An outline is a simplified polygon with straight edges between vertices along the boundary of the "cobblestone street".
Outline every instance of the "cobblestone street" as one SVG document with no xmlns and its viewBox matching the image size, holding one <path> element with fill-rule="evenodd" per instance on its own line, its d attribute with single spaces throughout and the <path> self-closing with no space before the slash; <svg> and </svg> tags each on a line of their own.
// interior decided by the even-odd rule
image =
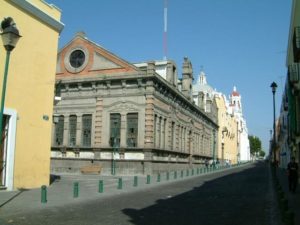
<svg viewBox="0 0 300 225">
<path fill-rule="evenodd" d="M 20 211 L 19 214 L 12 214 L 12 209 L 8 210 L 3 209 L 0 214 L 2 224 L 18 224 L 27 225 L 43 224 L 47 225 L 57 224 L 88 225 L 103 224 L 107 225 L 126 224 L 144 225 L 151 224 L 195 224 L 208 225 L 212 224 L 227 225 L 279 225 L 280 220 L 276 202 L 274 196 L 270 175 L 270 170 L 267 164 L 263 163 L 257 163 L 244 166 L 185 179 L 183 180 L 166 182 L 162 184 L 151 184 L 147 186 L 138 188 L 136 191 L 127 191 L 125 187 L 123 191 L 102 197 L 95 198 L 94 200 L 78 201 L 74 203 L 64 204 L 48 207 L 43 207 L 30 211 Z"/>
</svg>

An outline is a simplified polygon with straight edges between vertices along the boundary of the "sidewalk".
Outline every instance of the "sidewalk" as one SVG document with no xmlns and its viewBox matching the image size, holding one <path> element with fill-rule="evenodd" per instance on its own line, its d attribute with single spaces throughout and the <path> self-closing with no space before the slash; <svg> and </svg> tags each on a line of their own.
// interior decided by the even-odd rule
<svg viewBox="0 0 300 225">
<path fill-rule="evenodd" d="M 281 185 L 282 188 L 288 201 L 288 206 L 290 210 L 292 210 L 295 216 L 294 224 L 297 225 L 299 225 L 300 223 L 300 190 L 299 179 L 298 182 L 298 186 L 296 192 L 297 193 L 291 193 L 289 190 L 288 185 L 288 181 L 287 174 L 286 170 L 282 168 L 278 168 L 277 171 L 277 176 Z"/>
</svg>

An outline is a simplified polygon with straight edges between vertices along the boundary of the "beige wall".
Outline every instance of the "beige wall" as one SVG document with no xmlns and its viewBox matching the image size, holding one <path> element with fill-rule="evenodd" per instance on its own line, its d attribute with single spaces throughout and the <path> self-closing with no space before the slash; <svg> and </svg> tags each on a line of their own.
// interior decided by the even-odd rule
<svg viewBox="0 0 300 225">
<path fill-rule="evenodd" d="M 30 188 L 49 183 L 50 161 L 50 151 L 51 131 L 54 89 L 55 73 L 59 31 L 54 28 L 40 19 L 31 15 L 15 5 L 17 1 L 1 1 L 0 6 L 0 19 L 9 16 L 13 18 L 22 37 L 19 41 L 16 47 L 12 52 L 9 68 L 7 86 L 5 107 L 16 110 L 18 116 L 16 137 L 14 171 L 14 188 Z M 31 0 L 30 2 L 41 9 L 51 17 L 57 20 L 60 20 L 60 13 L 57 9 L 50 6 L 39 0 Z M 0 52 L 0 73 L 4 72 L 5 53 L 3 48 Z M 43 116 L 48 116 L 48 120 L 43 119 Z M 2 88 L 2 78 L 0 84 Z M 27 3 L 30 1 L 23 1 Z"/>
<path fill-rule="evenodd" d="M 233 164 L 237 163 L 238 148 L 237 143 L 237 122 L 235 118 L 226 112 L 226 107 L 225 100 L 223 96 L 216 96 L 216 102 L 218 110 L 218 120 L 219 124 L 218 139 L 218 151 L 217 156 L 219 160 L 228 160 Z M 224 152 L 222 149 L 222 141 L 223 139 L 224 147 Z M 226 128 L 228 132 L 221 132 L 225 130 Z"/>
</svg>

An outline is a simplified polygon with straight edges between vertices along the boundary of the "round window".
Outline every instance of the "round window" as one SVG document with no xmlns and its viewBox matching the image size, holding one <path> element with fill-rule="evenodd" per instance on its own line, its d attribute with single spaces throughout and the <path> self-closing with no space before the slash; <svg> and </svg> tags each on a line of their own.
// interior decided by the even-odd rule
<svg viewBox="0 0 300 225">
<path fill-rule="evenodd" d="M 70 55 L 69 61 L 71 66 L 74 68 L 78 68 L 82 66 L 84 64 L 85 60 L 85 53 L 81 50 L 77 50 L 73 51 Z"/>
</svg>

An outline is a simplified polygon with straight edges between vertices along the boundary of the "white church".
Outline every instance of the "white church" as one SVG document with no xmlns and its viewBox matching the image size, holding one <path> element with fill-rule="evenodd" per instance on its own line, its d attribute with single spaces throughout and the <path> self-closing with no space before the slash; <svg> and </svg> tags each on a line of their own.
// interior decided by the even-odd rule
<svg viewBox="0 0 300 225">
<path fill-rule="evenodd" d="M 242 112 L 242 105 L 241 96 L 234 85 L 233 90 L 229 96 L 229 100 L 227 100 L 225 95 L 213 89 L 207 82 L 205 72 L 201 71 L 196 81 L 193 85 L 193 99 L 196 105 L 197 105 L 201 108 L 206 112 L 208 111 L 205 103 L 204 106 L 199 105 L 199 96 L 203 96 L 203 101 L 205 102 L 209 101 L 213 101 L 214 97 L 219 96 L 223 96 L 225 100 L 226 104 L 226 109 L 228 114 L 234 116 L 238 124 L 238 144 L 237 142 L 238 157 L 237 162 L 243 162 L 251 160 L 250 150 L 250 146 L 248 136 L 248 131 L 245 119 Z M 203 93 L 201 94 L 198 93 Z"/>
<path fill-rule="evenodd" d="M 242 110 L 241 95 L 237 91 L 235 85 L 231 94 L 229 97 L 229 100 L 227 110 L 228 108 L 228 113 L 234 116 L 238 122 L 239 146 L 238 145 L 239 155 L 240 153 L 239 161 L 248 161 L 251 159 L 250 152 L 250 146 L 248 136 L 248 131 L 245 118 L 243 116 Z"/>
</svg>

